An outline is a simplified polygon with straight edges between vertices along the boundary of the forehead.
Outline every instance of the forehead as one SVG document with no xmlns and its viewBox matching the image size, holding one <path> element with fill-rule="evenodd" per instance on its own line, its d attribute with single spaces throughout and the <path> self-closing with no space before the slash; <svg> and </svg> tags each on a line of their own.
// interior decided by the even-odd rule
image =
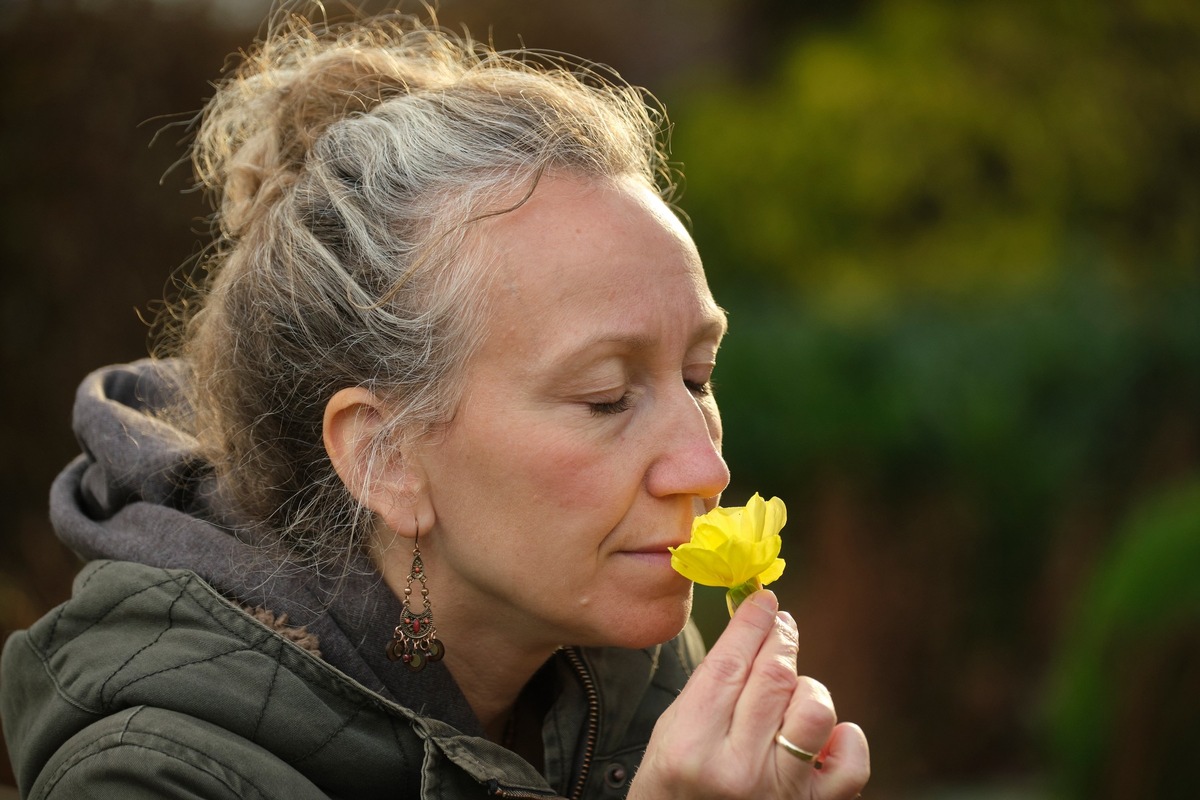
<svg viewBox="0 0 1200 800">
<path fill-rule="evenodd" d="M 542 360 L 590 340 L 689 340 L 703 335 L 718 338 L 724 329 L 724 316 L 711 297 L 696 248 L 680 221 L 650 188 L 635 180 L 606 181 L 545 176 L 525 204 L 513 211 L 487 220 L 480 239 L 493 258 L 488 339 L 484 345 L 526 350 L 526 357 Z"/>
</svg>

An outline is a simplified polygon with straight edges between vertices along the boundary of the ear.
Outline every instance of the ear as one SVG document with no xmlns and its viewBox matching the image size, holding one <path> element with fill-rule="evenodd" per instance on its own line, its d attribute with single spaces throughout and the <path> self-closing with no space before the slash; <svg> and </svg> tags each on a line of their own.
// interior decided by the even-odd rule
<svg viewBox="0 0 1200 800">
<path fill-rule="evenodd" d="M 363 387 L 350 387 L 338 391 L 326 404 L 323 422 L 323 443 L 334 469 L 351 494 L 364 506 L 372 511 L 395 534 L 410 538 L 433 527 L 434 516 L 423 474 L 416 462 L 394 448 L 380 448 L 378 440 L 386 427 L 388 410 L 376 395 Z"/>
</svg>

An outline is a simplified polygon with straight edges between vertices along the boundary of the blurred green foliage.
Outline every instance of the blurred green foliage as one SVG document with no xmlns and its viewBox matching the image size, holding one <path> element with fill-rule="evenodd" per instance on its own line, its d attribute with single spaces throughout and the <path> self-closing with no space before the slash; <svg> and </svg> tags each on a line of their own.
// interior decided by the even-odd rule
<svg viewBox="0 0 1200 800">
<path fill-rule="evenodd" d="M 909 303 L 869 322 L 851 325 L 802 305 L 733 306 L 731 330 L 716 378 L 719 396 L 733 433 L 725 447 L 738 484 L 778 494 L 808 484 L 824 470 L 854 471 L 860 480 L 898 494 L 931 484 L 947 484 L 987 510 L 992 540 L 978 580 L 997 590 L 980 598 L 1001 613 L 1016 601 L 1047 547 L 1046 519 L 1072 491 L 1130 479 L 1122 461 L 1152 436 L 1162 417 L 1200 400 L 1200 293 L 1194 290 L 1161 295 L 1141 310 L 1124 297 L 1081 278 L 1015 302 L 1001 302 L 970 310 Z M 1018 623 L 1009 615 L 996 624 Z"/>
<path fill-rule="evenodd" d="M 1048 732 L 1068 798 L 1194 797 L 1194 777 L 1185 766 L 1192 762 L 1200 735 L 1200 633 L 1200 480 L 1169 488 L 1144 503 L 1105 554 L 1075 610 L 1075 621 L 1055 663 L 1048 705 L 1050 727 Z M 1146 764 L 1169 765 L 1173 768 L 1147 770 Z"/>
<path fill-rule="evenodd" d="M 874 4 L 849 26 L 809 30 L 781 55 L 777 70 L 761 83 L 734 83 L 713 75 L 672 108 L 679 129 L 674 142 L 689 175 L 685 206 L 696 222 L 696 235 L 719 284 L 744 290 L 784 284 L 839 314 L 870 314 L 914 293 L 952 299 L 1036 290 L 1084 258 L 1093 270 L 1136 283 L 1195 269 L 1200 250 L 1200 137 L 1200 6 L 1188 0 L 1124 0 L 1097 4 L 1057 0 L 1047 2 L 888 0 Z"/>
</svg>

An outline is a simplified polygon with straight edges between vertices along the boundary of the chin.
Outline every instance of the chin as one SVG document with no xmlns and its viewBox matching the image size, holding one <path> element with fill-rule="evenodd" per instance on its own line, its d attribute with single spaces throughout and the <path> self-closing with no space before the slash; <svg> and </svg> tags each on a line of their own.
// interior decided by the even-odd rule
<svg viewBox="0 0 1200 800">
<path fill-rule="evenodd" d="M 656 598 L 652 601 L 641 602 L 631 601 L 624 613 L 624 624 L 614 626 L 607 631 L 605 645 L 633 649 L 641 649 L 661 644 L 673 639 L 682 631 L 690 616 L 692 605 L 692 590 L 689 582 L 686 593 L 677 596 Z"/>
</svg>

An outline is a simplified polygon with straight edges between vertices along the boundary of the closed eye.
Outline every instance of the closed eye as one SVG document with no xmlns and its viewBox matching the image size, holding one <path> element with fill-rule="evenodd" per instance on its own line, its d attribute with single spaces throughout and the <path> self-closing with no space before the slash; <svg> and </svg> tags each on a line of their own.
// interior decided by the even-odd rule
<svg viewBox="0 0 1200 800">
<path fill-rule="evenodd" d="M 625 392 L 621 397 L 614 401 L 606 402 L 596 402 L 588 404 L 590 412 L 593 416 L 601 416 L 618 414 L 628 410 L 632 404 L 632 396 L 629 392 Z"/>
<path fill-rule="evenodd" d="M 685 379 L 684 384 L 694 395 L 702 397 L 710 395 L 713 387 L 711 381 L 700 382 L 690 381 Z"/>
</svg>

